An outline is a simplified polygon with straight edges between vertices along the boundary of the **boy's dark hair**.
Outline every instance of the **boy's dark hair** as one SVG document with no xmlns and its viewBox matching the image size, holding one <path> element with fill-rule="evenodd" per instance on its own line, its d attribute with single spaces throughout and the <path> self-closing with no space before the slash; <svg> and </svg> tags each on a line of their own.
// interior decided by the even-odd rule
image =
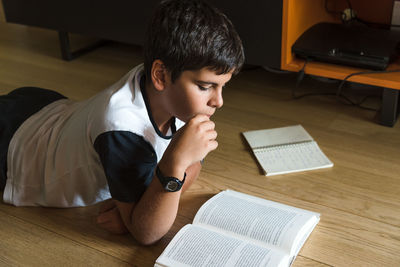
<svg viewBox="0 0 400 267">
<path fill-rule="evenodd" d="M 244 53 L 241 41 L 230 20 L 222 13 L 215 8 L 202 1 L 196 0 L 167 0 L 161 2 L 156 9 L 150 21 L 144 51 L 145 60 L 144 64 L 146 75 L 149 77 L 154 60 L 158 59 L 162 61 L 167 69 L 171 74 L 172 83 L 178 78 L 183 71 L 188 70 L 199 70 L 205 66 L 219 74 L 224 74 L 234 70 L 234 74 L 239 72 L 244 62 Z"/>
</svg>

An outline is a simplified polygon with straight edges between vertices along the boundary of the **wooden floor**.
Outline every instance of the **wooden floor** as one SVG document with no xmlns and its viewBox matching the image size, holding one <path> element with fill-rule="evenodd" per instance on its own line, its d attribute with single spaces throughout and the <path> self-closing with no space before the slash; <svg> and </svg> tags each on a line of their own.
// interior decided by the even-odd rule
<svg viewBox="0 0 400 267">
<path fill-rule="evenodd" d="M 221 190 L 231 189 L 321 213 L 321 220 L 302 249 L 293 266 L 400 266 L 400 121 L 392 128 L 382 126 L 376 123 L 376 112 L 346 105 L 329 96 L 315 96 L 293 100 L 290 93 L 296 82 L 296 76 L 292 74 L 277 74 L 258 69 L 247 68 L 230 82 L 224 92 L 225 106 L 216 114 L 214 119 L 217 125 L 219 148 L 207 157 L 200 178 L 183 197 L 177 219 L 172 229 L 165 238 L 153 246 L 141 247 L 129 236 L 110 235 L 96 226 L 93 221 L 99 207 L 67 209 L 33 208 L 17 208 L 0 202 L 0 266 L 151 266 L 177 231 L 184 225 L 191 222 L 198 208 L 209 198 Z M 71 62 L 61 61 L 56 32 L 0 22 L 0 93 L 6 93 L 15 88 L 28 85 L 54 89 L 73 99 L 85 99 L 107 87 L 141 61 L 141 48 L 115 43 L 111 43 Z M 318 143 L 322 149 L 335 164 L 333 168 L 271 177 L 263 176 L 255 160 L 241 136 L 242 131 L 284 126 L 302 124 Z M 337 85 L 308 78 L 302 84 L 298 93 L 313 92 L 335 92 Z M 378 94 L 374 89 L 355 85 L 347 88 L 344 92 L 353 98 L 361 98 L 363 94 Z M 91 41 L 77 35 L 72 42 L 76 47 Z M 371 98 L 364 105 L 379 109 L 379 98 Z"/>
</svg>

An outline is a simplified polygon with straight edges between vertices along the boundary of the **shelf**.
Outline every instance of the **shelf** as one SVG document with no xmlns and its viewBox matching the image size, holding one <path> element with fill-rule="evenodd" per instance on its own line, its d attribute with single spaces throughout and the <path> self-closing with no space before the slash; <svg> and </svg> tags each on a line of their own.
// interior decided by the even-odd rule
<svg viewBox="0 0 400 267">
<path fill-rule="evenodd" d="M 320 22 L 335 22 L 340 23 L 338 16 L 327 12 L 325 8 L 325 0 L 283 0 L 282 33 L 281 69 L 296 72 L 302 69 L 305 61 L 297 58 L 291 53 L 291 48 L 294 43 L 301 35 L 305 31 L 310 27 Z M 388 18 L 390 19 L 391 15 L 392 0 L 383 0 L 379 1 L 367 0 L 352 0 L 352 4 L 353 8 L 360 11 L 359 16 L 369 21 L 381 23 L 389 23 Z M 309 62 L 305 69 L 305 73 L 335 79 L 343 79 L 348 75 L 354 73 L 369 70 L 319 62 Z M 400 90 L 400 73 L 381 73 L 377 74 L 357 75 L 350 78 L 349 81 Z M 335 5 L 333 10 L 343 10 L 346 6 L 346 1 L 332 0 L 329 2 Z M 386 70 L 400 69 L 400 59 L 391 65 Z"/>
<path fill-rule="evenodd" d="M 343 80 L 347 76 L 354 73 L 365 71 L 371 71 L 367 69 L 354 68 L 346 66 L 324 63 L 314 61 L 316 62 L 308 62 L 305 68 L 305 73 L 307 74 L 336 79 Z M 392 73 L 380 73 L 360 75 L 356 75 L 349 78 L 348 81 L 356 82 L 375 86 L 396 89 L 400 90 L 400 72 L 394 72 Z M 297 72 L 303 68 L 305 61 L 301 59 L 293 58 L 292 61 L 285 65 L 285 70 Z M 392 64 L 390 64 L 387 70 L 400 70 L 400 60 Z"/>
</svg>

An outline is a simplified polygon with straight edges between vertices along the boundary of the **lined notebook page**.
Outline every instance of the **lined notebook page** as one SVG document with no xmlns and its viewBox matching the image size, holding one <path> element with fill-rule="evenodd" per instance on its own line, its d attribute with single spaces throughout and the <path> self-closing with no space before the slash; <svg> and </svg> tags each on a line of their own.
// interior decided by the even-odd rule
<svg viewBox="0 0 400 267">
<path fill-rule="evenodd" d="M 268 176 L 287 173 L 331 167 L 333 166 L 333 164 L 320 149 L 318 145 L 314 140 L 309 142 L 292 144 L 253 150 L 257 159 L 264 170 L 266 175 Z"/>
<path fill-rule="evenodd" d="M 334 165 L 321 150 L 318 145 L 308 133 L 301 125 L 285 127 L 244 132 L 243 134 L 253 151 L 257 159 L 267 176 L 322 168 L 332 167 Z"/>
</svg>

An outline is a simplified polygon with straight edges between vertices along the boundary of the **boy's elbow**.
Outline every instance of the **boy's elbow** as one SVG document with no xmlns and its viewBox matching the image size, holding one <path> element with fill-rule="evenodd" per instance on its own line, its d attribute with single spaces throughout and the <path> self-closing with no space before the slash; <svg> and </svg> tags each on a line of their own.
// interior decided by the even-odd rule
<svg viewBox="0 0 400 267">
<path fill-rule="evenodd" d="M 145 246 L 149 246 L 154 244 L 161 239 L 153 239 L 147 238 L 139 239 L 135 238 L 137 242 L 141 245 Z"/>
<path fill-rule="evenodd" d="M 128 227 L 129 231 L 135 240 L 142 245 L 148 246 L 153 244 L 160 240 L 169 230 L 171 226 L 163 225 L 154 225 L 144 224 L 143 222 L 138 224 L 133 224 Z"/>
<path fill-rule="evenodd" d="M 155 244 L 155 243 L 161 239 L 164 235 L 157 235 L 153 233 L 149 233 L 145 231 L 138 231 L 132 232 L 131 230 L 131 234 L 137 242 L 141 245 L 147 246 Z"/>
</svg>

